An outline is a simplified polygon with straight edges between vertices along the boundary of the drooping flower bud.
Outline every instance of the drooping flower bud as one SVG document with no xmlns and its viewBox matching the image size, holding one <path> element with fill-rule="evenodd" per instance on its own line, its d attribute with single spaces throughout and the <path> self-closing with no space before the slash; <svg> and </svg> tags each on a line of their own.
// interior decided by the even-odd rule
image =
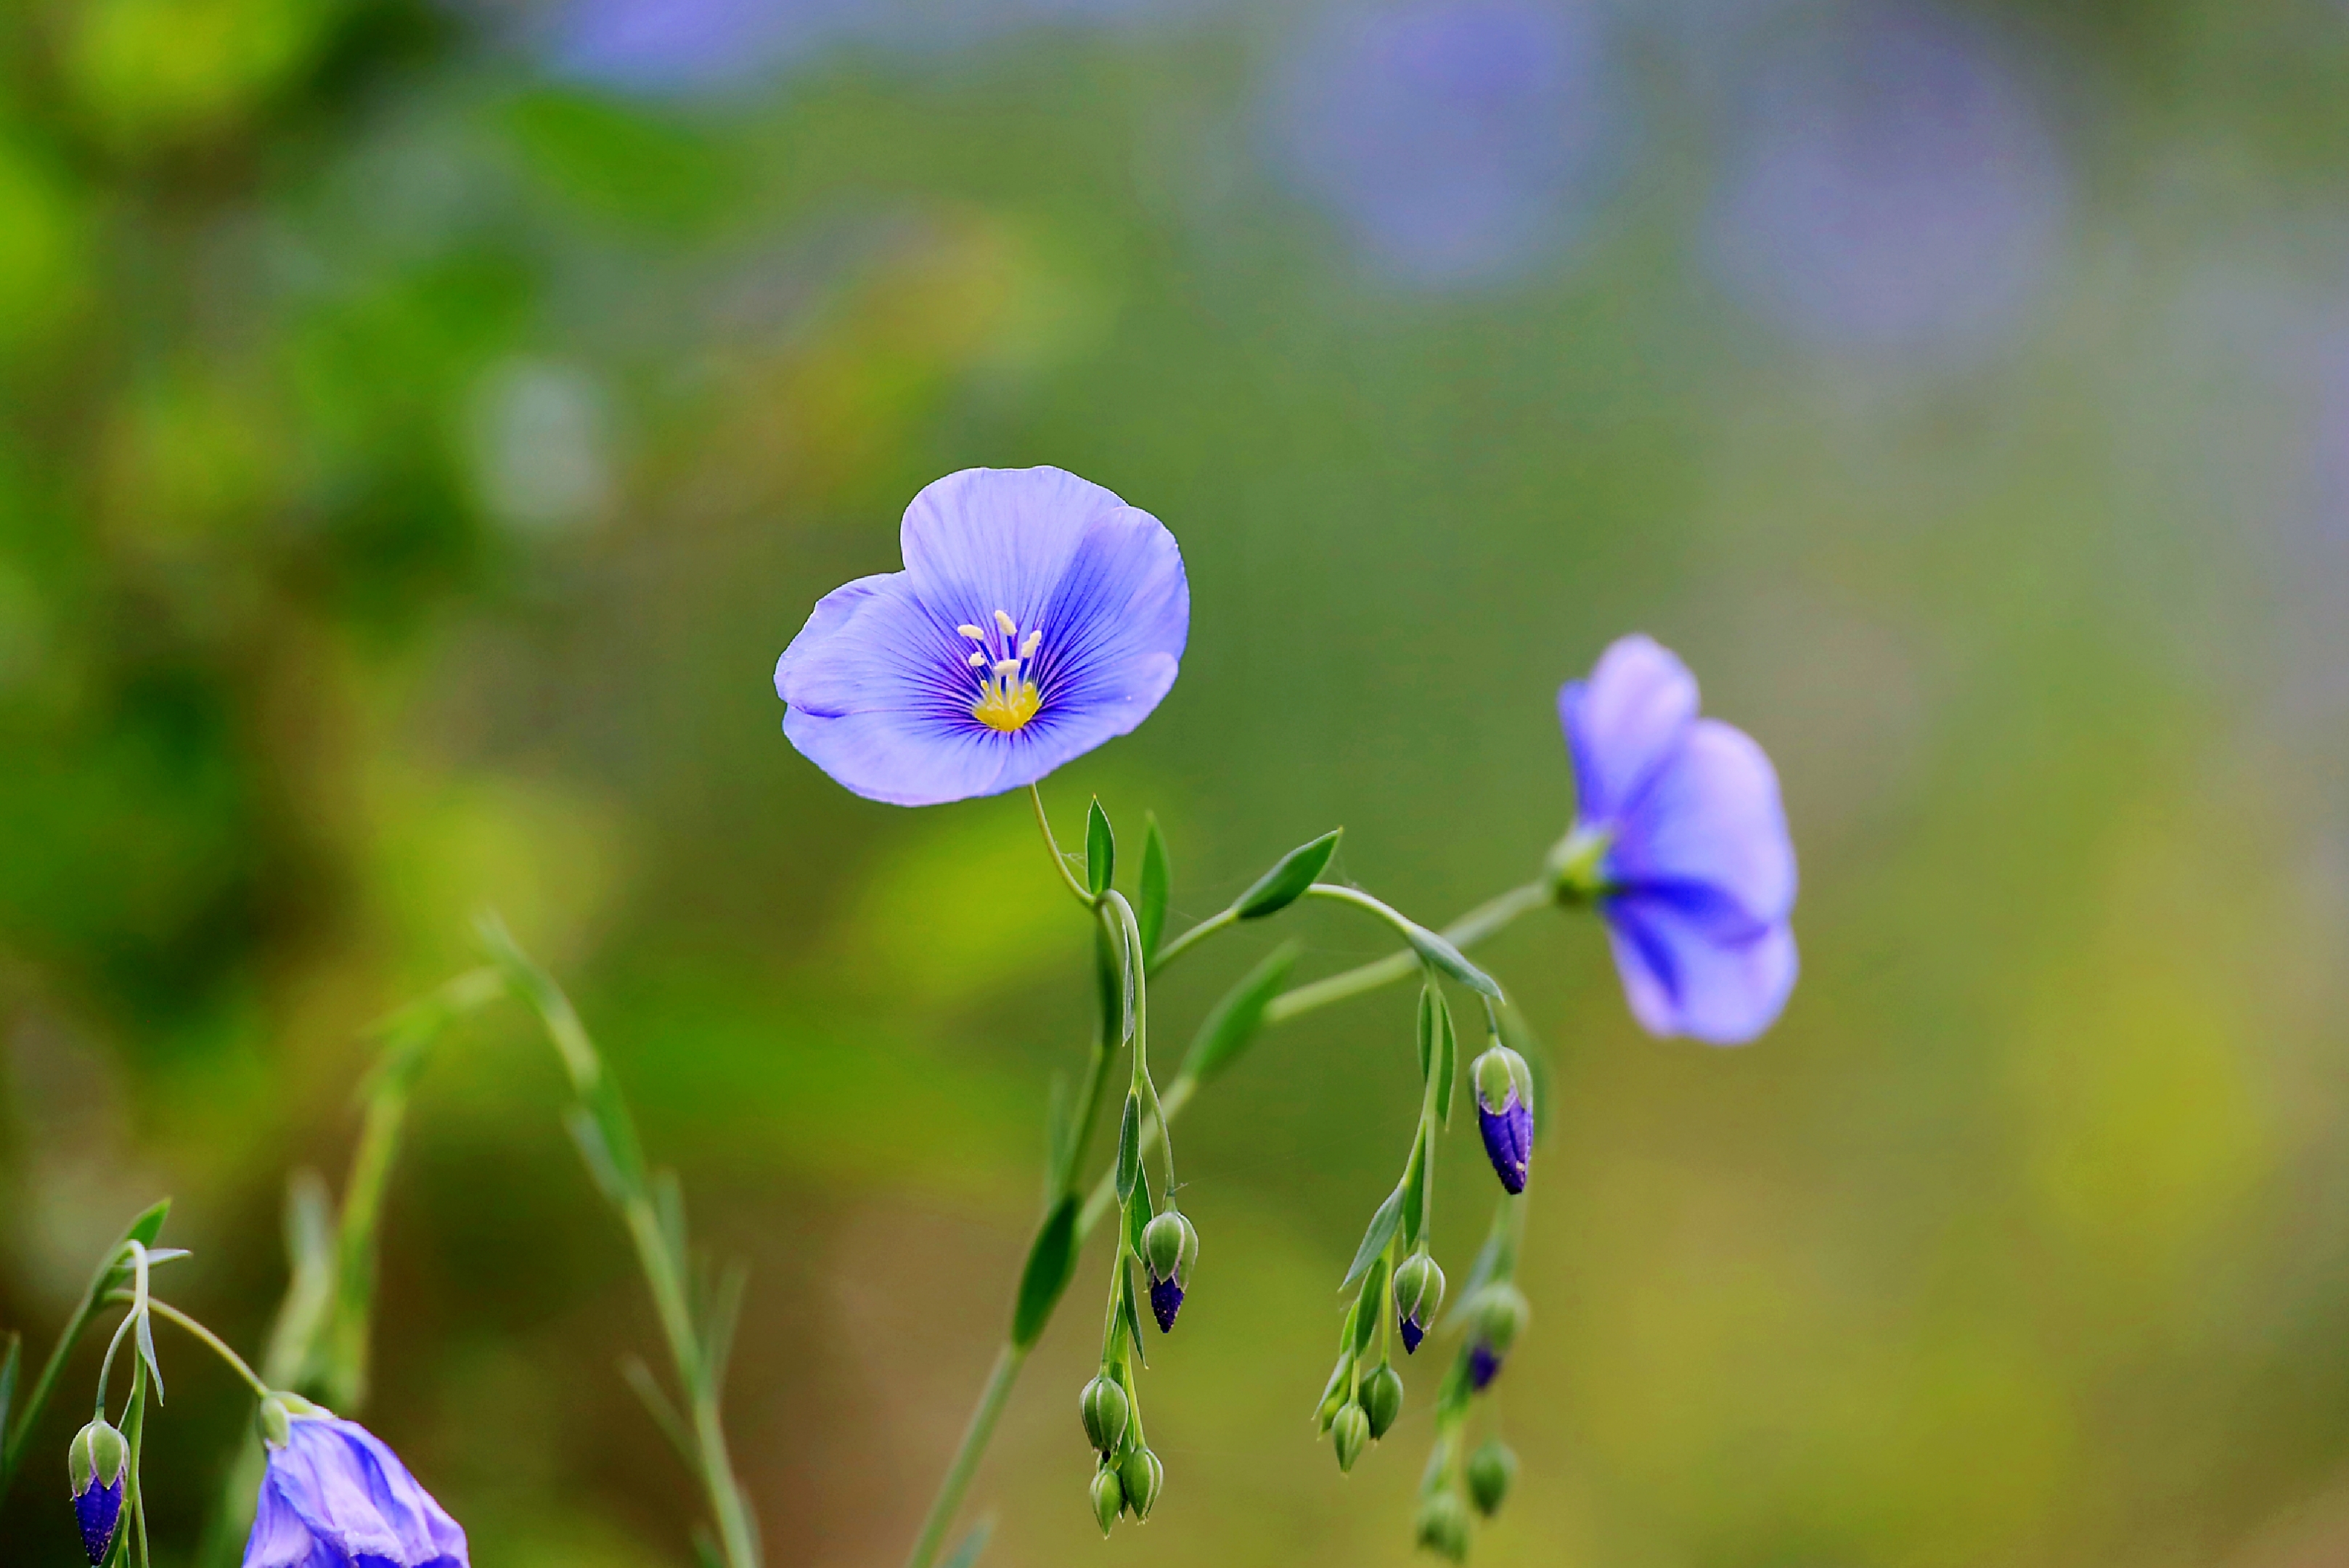
<svg viewBox="0 0 2349 1568">
<path fill-rule="evenodd" d="M 1332 1424 L 1331 1432 L 1337 1460 L 1341 1471 L 1350 1471 L 1370 1439 L 1370 1421 L 1361 1404 L 1350 1403 L 1340 1410 Z"/>
<path fill-rule="evenodd" d="M 1374 1441 L 1382 1438 L 1400 1416 L 1404 1402 L 1405 1391 L 1402 1378 L 1391 1366 L 1383 1363 L 1364 1380 L 1360 1390 L 1360 1401 L 1368 1421 L 1369 1437 Z"/>
<path fill-rule="evenodd" d="M 1081 1395 L 1081 1415 L 1086 1436 L 1095 1451 L 1105 1456 L 1114 1453 L 1123 1440 L 1129 1419 L 1129 1402 L 1123 1387 L 1106 1374 L 1097 1376 L 1085 1386 Z"/>
<path fill-rule="evenodd" d="M 88 1561 L 94 1566 L 105 1562 L 119 1524 L 126 1492 L 129 1447 L 119 1431 L 102 1418 L 92 1421 L 78 1432 L 69 1446 L 68 1463 L 72 1497 Z"/>
<path fill-rule="evenodd" d="M 1394 1299 L 1399 1320 L 1398 1326 L 1407 1354 L 1414 1353 L 1440 1309 L 1445 1288 L 1444 1275 L 1433 1258 L 1423 1252 L 1414 1254 L 1397 1266 L 1393 1278 Z"/>
<path fill-rule="evenodd" d="M 1497 1375 L 1503 1359 L 1491 1346 L 1480 1341 L 1471 1346 L 1469 1354 L 1470 1380 L 1473 1391 L 1484 1391 Z"/>
<path fill-rule="evenodd" d="M 1133 1449 L 1126 1455 L 1118 1467 L 1123 1495 L 1123 1505 L 1139 1521 L 1146 1521 L 1163 1488 L 1164 1473 L 1163 1463 L 1147 1447 Z"/>
<path fill-rule="evenodd" d="M 1414 1521 L 1418 1545 L 1456 1563 L 1465 1562 L 1469 1542 L 1469 1521 L 1466 1509 L 1456 1492 L 1447 1490 L 1433 1493 L 1423 1501 Z"/>
<path fill-rule="evenodd" d="M 1125 1505 L 1125 1493 L 1117 1470 L 1105 1466 L 1098 1470 L 1091 1485 L 1090 1499 L 1094 1517 L 1105 1538 L 1111 1533 L 1121 1512 Z"/>
<path fill-rule="evenodd" d="M 1514 1451 L 1497 1438 L 1489 1438 L 1471 1457 L 1465 1469 L 1470 1496 L 1477 1512 L 1488 1518 L 1496 1514 L 1504 1503 L 1519 1465 Z"/>
<path fill-rule="evenodd" d="M 1171 1332 L 1197 1257 L 1198 1241 L 1195 1228 L 1179 1210 L 1169 1210 L 1152 1220 L 1143 1231 L 1141 1249 L 1149 1287 L 1153 1314 L 1163 1333 Z"/>
<path fill-rule="evenodd" d="M 1470 1377 L 1473 1389 L 1482 1392 L 1497 1375 L 1507 1354 L 1529 1320 L 1530 1309 L 1523 1294 L 1508 1282 L 1499 1282 L 1486 1287 L 1475 1296 L 1475 1338 L 1470 1350 Z"/>
<path fill-rule="evenodd" d="M 1533 1139 L 1532 1082 L 1530 1068 L 1520 1054 L 1497 1042 L 1476 1058 L 1471 1069 L 1478 1104 L 1480 1130 L 1487 1155 L 1506 1192 L 1521 1194 L 1526 1184 Z"/>
</svg>

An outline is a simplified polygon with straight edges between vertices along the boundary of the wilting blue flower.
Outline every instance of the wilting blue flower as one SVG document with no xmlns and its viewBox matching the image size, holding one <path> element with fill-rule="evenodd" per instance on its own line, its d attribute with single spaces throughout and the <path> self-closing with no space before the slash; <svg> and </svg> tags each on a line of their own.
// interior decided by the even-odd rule
<svg viewBox="0 0 2349 1568">
<path fill-rule="evenodd" d="M 1557 699 L 1578 784 L 1577 825 L 1556 857 L 1562 890 L 1593 898 L 1609 927 L 1615 959 L 1635 1017 L 1654 1034 L 1686 1034 L 1722 1045 L 1744 1043 L 1760 1033 L 1779 1013 L 1795 980 L 1798 960 L 1789 921 L 1797 877 L 1775 769 L 1759 746 L 1742 732 L 1717 720 L 1699 718 L 1697 682 L 1676 657 L 1646 637 L 1633 635 L 1608 648 L 1588 681 L 1567 682 Z"/>
<path fill-rule="evenodd" d="M 1144 720 L 1172 686 L 1186 640 L 1189 602 L 1184 563 L 1174 539 L 1157 520 L 1102 488 L 1053 467 L 965 470 L 931 483 L 908 506 L 900 533 L 905 571 L 856 579 L 823 597 L 776 665 L 776 691 L 788 704 L 784 732 L 800 751 L 850 790 L 874 800 L 916 806 L 989 794 L 1028 784 Z"/>
<path fill-rule="evenodd" d="M 357 1424 L 324 1415 L 296 1415 L 289 1421 L 284 1444 L 271 1443 L 253 1528 L 243 1556 L 243 1568 L 470 1568 L 464 1531 L 422 1489 L 391 1450 Z"/>
<path fill-rule="evenodd" d="M 69 1447 L 68 1468 L 73 1502 L 88 1560 L 93 1568 L 106 1561 L 120 1521 L 128 1480 L 128 1445 L 121 1433 L 102 1418 L 88 1423 L 78 1432 Z"/>
</svg>

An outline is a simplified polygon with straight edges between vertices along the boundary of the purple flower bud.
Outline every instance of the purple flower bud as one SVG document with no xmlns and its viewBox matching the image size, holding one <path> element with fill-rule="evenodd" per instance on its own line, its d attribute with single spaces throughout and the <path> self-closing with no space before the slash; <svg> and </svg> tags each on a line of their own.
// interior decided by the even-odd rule
<svg viewBox="0 0 2349 1568">
<path fill-rule="evenodd" d="M 1484 1391 L 1497 1375 L 1502 1366 L 1502 1355 L 1488 1344 L 1480 1341 L 1471 1347 L 1469 1362 L 1471 1387 L 1477 1392 Z"/>
<path fill-rule="evenodd" d="M 1170 1333 L 1184 1298 L 1184 1290 L 1176 1279 L 1171 1276 L 1162 1279 L 1154 1279 L 1148 1288 L 1154 1315 L 1163 1333 Z"/>
<path fill-rule="evenodd" d="M 89 1423 L 75 1437 L 68 1453 L 73 1501 L 87 1556 L 93 1568 L 106 1560 L 119 1528 L 126 1493 L 128 1472 L 128 1446 L 120 1432 L 102 1419 Z"/>
<path fill-rule="evenodd" d="M 1485 1151 L 1505 1189 L 1512 1195 L 1523 1193 L 1526 1184 L 1533 1131 L 1532 1115 L 1512 1089 L 1498 1111 L 1479 1104 L 1479 1123 Z"/>
<path fill-rule="evenodd" d="M 1413 1354 L 1424 1338 L 1425 1329 L 1416 1317 L 1405 1316 L 1400 1320 L 1399 1328 L 1407 1354 Z"/>
</svg>

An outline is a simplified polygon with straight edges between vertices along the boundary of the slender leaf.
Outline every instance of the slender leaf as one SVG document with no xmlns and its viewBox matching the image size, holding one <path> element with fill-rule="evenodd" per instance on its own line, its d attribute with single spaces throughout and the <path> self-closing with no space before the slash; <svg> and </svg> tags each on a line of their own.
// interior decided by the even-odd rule
<svg viewBox="0 0 2349 1568">
<path fill-rule="evenodd" d="M 1014 1345 L 1023 1349 L 1035 1344 L 1071 1278 L 1076 1260 L 1078 1199 L 1073 1193 L 1063 1195 L 1040 1228 L 1024 1266 L 1016 1303 L 1011 1335 Z"/>
<path fill-rule="evenodd" d="M 1204 1022 L 1185 1060 L 1182 1073 L 1202 1085 L 1221 1073 L 1250 1044 L 1262 1025 L 1267 1008 L 1287 985 L 1301 950 L 1292 941 L 1275 949 L 1227 992 Z"/>
<path fill-rule="evenodd" d="M 12 1333 L 7 1339 L 5 1354 L 0 1354 L 0 1438 L 5 1438 L 19 1377 L 21 1360 L 21 1335 Z"/>
<path fill-rule="evenodd" d="M 1450 1011 L 1439 994 L 1434 1001 L 1437 1028 L 1435 1113 L 1439 1125 L 1449 1128 L 1457 1072 L 1456 1055 L 1457 1052 L 1456 1033 Z"/>
<path fill-rule="evenodd" d="M 1289 852 L 1235 901 L 1233 908 L 1241 919 L 1258 919 L 1279 911 L 1302 896 L 1327 867 L 1336 851 L 1342 830 L 1338 828 Z"/>
<path fill-rule="evenodd" d="M 624 1205 L 628 1199 L 628 1192 L 596 1120 L 585 1107 L 574 1106 L 566 1109 L 563 1116 L 564 1125 L 576 1144 L 600 1192 L 614 1205 Z"/>
<path fill-rule="evenodd" d="M 1138 1095 L 1130 1090 L 1125 1099 L 1121 1123 L 1115 1162 L 1115 1186 L 1121 1203 L 1130 1200 L 1140 1174 L 1140 1103 Z"/>
<path fill-rule="evenodd" d="M 659 1430 L 669 1440 L 688 1469 L 698 1469 L 700 1463 L 689 1428 L 646 1362 L 640 1357 L 631 1354 L 621 1358 L 618 1368 L 624 1381 L 635 1392 Z"/>
<path fill-rule="evenodd" d="M 1358 1357 L 1365 1352 L 1383 1316 L 1388 1268 L 1385 1257 L 1381 1255 L 1373 1262 L 1364 1279 L 1354 1318 L 1353 1354 Z"/>
<path fill-rule="evenodd" d="M 1165 842 L 1154 813 L 1145 815 L 1145 833 L 1138 888 L 1137 915 L 1145 964 L 1155 957 L 1163 932 L 1171 888 L 1171 865 Z"/>
<path fill-rule="evenodd" d="M 1146 1349 L 1136 1296 L 1132 1268 L 1122 1263 L 1120 1267 L 1120 1312 L 1125 1324 L 1128 1338 L 1136 1358 L 1145 1370 L 1148 1366 Z"/>
<path fill-rule="evenodd" d="M 1405 1189 L 1400 1184 L 1376 1210 L 1340 1288 L 1341 1292 L 1352 1288 L 1366 1273 L 1374 1261 L 1378 1260 L 1400 1226 Z"/>
<path fill-rule="evenodd" d="M 1319 1431 L 1327 1432 L 1344 1404 L 1350 1377 L 1355 1360 L 1351 1348 L 1357 1303 L 1347 1314 L 1341 1325 L 1340 1353 L 1317 1407 L 1316 1421 Z"/>
<path fill-rule="evenodd" d="M 1433 1048 L 1436 1032 L 1435 1011 L 1441 1004 L 1440 992 L 1431 977 L 1423 985 L 1418 1002 L 1416 1023 L 1416 1039 L 1418 1065 L 1424 1085 L 1435 1054 Z"/>
<path fill-rule="evenodd" d="M 1142 1256 L 1142 1240 L 1143 1232 L 1154 1214 L 1146 1175 L 1138 1184 L 1134 1197 L 1123 1205 L 1121 1211 L 1123 1226 L 1127 1245 L 1136 1257 Z"/>
<path fill-rule="evenodd" d="M 654 1210 L 663 1239 L 671 1258 L 683 1272 L 688 1257 L 688 1231 L 681 1183 L 673 1170 L 664 1169 L 653 1173 L 651 1187 Z"/>
<path fill-rule="evenodd" d="M 1098 1040 L 1102 1050 L 1112 1049 L 1124 1038 L 1124 980 L 1120 961 L 1121 943 L 1113 941 L 1106 926 L 1096 920 L 1094 929 L 1095 972 L 1101 1023 Z"/>
<path fill-rule="evenodd" d="M 1109 820 L 1097 797 L 1092 800 L 1088 813 L 1086 860 L 1089 889 L 1096 898 L 1106 892 L 1112 881 L 1115 858 L 1114 836 Z"/>
<path fill-rule="evenodd" d="M 1431 1160 L 1426 1129 L 1423 1125 L 1416 1134 L 1413 1149 L 1399 1191 L 1403 1195 L 1401 1214 L 1400 1231 L 1406 1248 L 1416 1246 L 1422 1238 L 1426 1214 L 1429 1186 L 1426 1178 Z"/>
<path fill-rule="evenodd" d="M 712 1395 L 722 1392 L 734 1344 L 748 1280 L 749 1267 L 738 1260 L 728 1264 L 719 1276 L 702 1330 L 704 1377 Z"/>
<path fill-rule="evenodd" d="M 135 1320 L 134 1341 L 138 1355 L 146 1367 L 159 1405 L 165 1403 L 165 1390 L 151 1332 L 150 1285 L 148 1255 L 143 1244 L 134 1241 L 129 1244 L 133 1275 L 133 1301 L 131 1311 Z"/>
<path fill-rule="evenodd" d="M 1505 996 L 1498 983 L 1466 959 L 1454 944 L 1441 935 L 1413 923 L 1404 921 L 1400 928 L 1402 934 L 1423 961 L 1463 984 L 1496 1002 Z"/>
</svg>

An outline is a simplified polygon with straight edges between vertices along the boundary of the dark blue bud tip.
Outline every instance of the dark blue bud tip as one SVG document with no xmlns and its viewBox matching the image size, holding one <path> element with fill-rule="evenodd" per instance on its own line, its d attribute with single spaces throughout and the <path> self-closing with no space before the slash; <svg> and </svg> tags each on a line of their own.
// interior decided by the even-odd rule
<svg viewBox="0 0 2349 1568">
<path fill-rule="evenodd" d="M 1425 1331 L 1423 1326 L 1415 1316 L 1404 1315 L 1400 1318 L 1399 1326 L 1400 1334 L 1407 1354 L 1413 1354 L 1423 1340 Z"/>
<path fill-rule="evenodd" d="M 94 1567 L 104 1563 L 119 1522 L 128 1475 L 119 1475 L 111 1486 L 95 1482 L 73 1499 L 88 1561 Z"/>
<path fill-rule="evenodd" d="M 1502 1358 L 1489 1345 L 1480 1342 L 1471 1347 L 1469 1371 L 1473 1389 L 1481 1392 L 1489 1386 L 1501 1368 Z"/>
<path fill-rule="evenodd" d="M 1480 1131 L 1488 1158 L 1506 1190 L 1512 1195 L 1521 1194 L 1526 1186 L 1533 1134 L 1531 1112 L 1512 1089 L 1501 1109 L 1493 1110 L 1479 1100 Z"/>
<path fill-rule="evenodd" d="M 1169 1277 L 1163 1279 L 1153 1279 L 1149 1290 L 1153 1314 L 1163 1334 L 1171 1332 L 1184 1298 L 1184 1290 L 1174 1278 Z"/>
</svg>

